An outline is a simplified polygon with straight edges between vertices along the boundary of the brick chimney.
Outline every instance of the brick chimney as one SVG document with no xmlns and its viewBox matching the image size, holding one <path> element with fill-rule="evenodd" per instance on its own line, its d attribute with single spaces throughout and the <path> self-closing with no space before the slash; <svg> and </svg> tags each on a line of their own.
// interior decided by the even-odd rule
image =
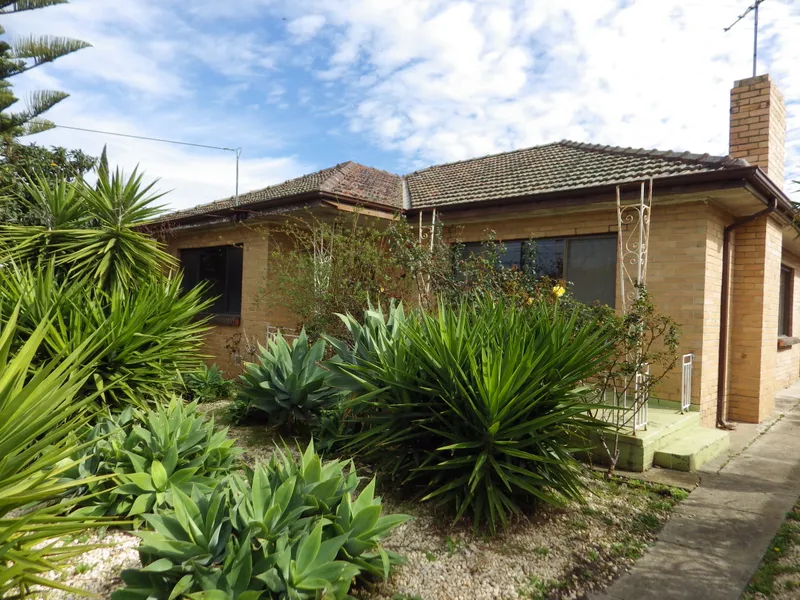
<svg viewBox="0 0 800 600">
<path fill-rule="evenodd" d="M 732 157 L 746 159 L 750 164 L 760 167 L 781 189 L 784 184 L 784 173 L 786 114 L 783 95 L 767 74 L 737 81 L 731 91 L 730 132 L 729 153 Z"/>
</svg>

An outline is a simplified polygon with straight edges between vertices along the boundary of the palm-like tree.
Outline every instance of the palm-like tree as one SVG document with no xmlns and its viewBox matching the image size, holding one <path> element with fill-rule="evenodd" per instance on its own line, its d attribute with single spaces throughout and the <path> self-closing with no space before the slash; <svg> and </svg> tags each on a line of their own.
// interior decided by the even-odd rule
<svg viewBox="0 0 800 600">
<path fill-rule="evenodd" d="M 30 93 L 26 99 L 25 108 L 21 110 L 10 110 L 19 100 L 13 93 L 10 78 L 77 51 L 91 45 L 80 40 L 58 36 L 42 35 L 30 35 L 11 40 L 0 39 L 0 137 L 15 137 L 38 133 L 54 127 L 54 123 L 39 117 L 69 95 L 64 92 L 52 90 L 39 90 Z M 0 0 L 0 16 L 67 3 L 67 0 Z M 0 25 L 0 35 L 5 35 L 5 31 Z"/>
</svg>

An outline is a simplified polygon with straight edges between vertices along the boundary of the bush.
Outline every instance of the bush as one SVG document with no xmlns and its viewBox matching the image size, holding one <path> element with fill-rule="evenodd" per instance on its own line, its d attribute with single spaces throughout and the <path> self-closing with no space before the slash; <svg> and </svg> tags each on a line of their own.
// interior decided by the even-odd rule
<svg viewBox="0 0 800 600">
<path fill-rule="evenodd" d="M 267 349 L 259 346 L 260 355 L 257 363 L 245 363 L 245 372 L 240 377 L 240 385 L 234 412 L 242 416 L 259 410 L 268 416 L 270 424 L 280 426 L 289 423 L 309 424 L 324 409 L 336 403 L 342 397 L 342 391 L 330 385 L 330 372 L 319 364 L 325 355 L 326 343 L 321 339 L 310 346 L 304 329 L 291 346 L 280 333 L 269 340 Z"/>
<path fill-rule="evenodd" d="M 207 496 L 195 489 L 190 496 L 177 492 L 175 514 L 144 516 L 155 531 L 138 533 L 143 542 L 139 549 L 144 568 L 122 572 L 127 586 L 111 596 L 117 600 L 176 597 L 197 594 L 192 597 L 223 598 L 346 599 L 353 579 L 363 573 L 387 577 L 392 564 L 399 562 L 401 558 L 380 548 L 380 540 L 409 517 L 402 515 L 381 516 L 381 501 L 374 497 L 374 479 L 354 501 L 352 495 L 359 482 L 352 464 L 336 461 L 323 464 L 311 444 L 298 462 L 279 451 L 265 464 L 260 465 L 245 477 L 233 476 Z"/>
<path fill-rule="evenodd" d="M 91 375 L 91 363 L 87 357 L 93 344 L 102 343 L 102 338 L 95 337 L 73 352 L 35 366 L 33 360 L 50 324 L 44 320 L 13 353 L 18 311 L 0 315 L 2 326 L 0 333 L 0 597 L 10 597 L 13 589 L 24 597 L 32 584 L 81 593 L 45 576 L 48 572 L 62 568 L 88 549 L 84 546 L 54 547 L 53 542 L 59 538 L 105 524 L 91 518 L 60 517 L 58 511 L 63 507 L 47 505 L 67 490 L 98 482 L 92 478 L 65 482 L 62 478 L 65 472 L 79 464 L 81 459 L 71 459 L 72 455 L 82 450 L 71 433 L 91 419 L 95 410 L 92 397 L 80 397 L 76 394 Z"/>
<path fill-rule="evenodd" d="M 524 504 L 534 499 L 554 503 L 562 497 L 579 500 L 582 496 L 579 462 L 573 456 L 575 435 L 605 428 L 606 424 L 590 416 L 585 381 L 600 372 L 608 362 L 614 348 L 605 325 L 587 318 L 579 310 L 560 307 L 558 302 L 538 301 L 525 309 L 484 300 L 453 307 L 443 303 L 436 314 L 420 313 L 399 325 L 404 335 L 394 337 L 389 351 L 380 350 L 367 353 L 354 363 L 345 352 L 342 360 L 327 363 L 361 395 L 344 404 L 353 433 L 346 430 L 336 445 L 423 489 L 423 500 L 433 500 L 452 509 L 457 519 L 471 512 L 476 527 L 485 523 L 493 532 Z"/>
<path fill-rule="evenodd" d="M 5 268 L 4 277 L 0 278 L 0 307 L 21 304 L 21 311 L 17 327 L 27 335 L 51 314 L 52 319 L 44 340 L 38 351 L 37 360 L 45 361 L 72 351 L 97 332 L 104 336 L 105 344 L 95 347 L 91 358 L 95 368 L 84 393 L 101 392 L 101 398 L 110 406 L 123 406 L 134 404 L 143 407 L 149 402 L 175 390 L 178 385 L 176 378 L 180 371 L 193 370 L 203 363 L 200 351 L 205 322 L 196 320 L 198 313 L 208 304 L 201 301 L 198 289 L 183 293 L 179 277 L 141 281 L 130 289 L 115 287 L 107 291 L 86 284 L 84 280 L 62 280 L 57 275 L 56 269 L 51 262 L 36 269 L 26 266 Z"/>
<path fill-rule="evenodd" d="M 88 445 L 82 456 L 82 461 L 69 475 L 78 479 L 97 475 L 111 477 L 88 485 L 82 492 L 86 496 L 78 501 L 83 507 L 78 514 L 135 516 L 150 512 L 157 512 L 172 506 L 176 489 L 189 493 L 194 488 L 209 493 L 219 480 L 230 472 L 241 452 L 227 436 L 227 429 L 215 431 L 213 419 L 209 420 L 198 414 L 196 404 L 183 405 L 180 399 L 174 398 L 167 406 L 159 405 L 143 412 L 128 408 L 118 415 L 110 416 L 96 424 L 83 438 Z"/>
<path fill-rule="evenodd" d="M 190 372 L 183 376 L 183 381 L 191 399 L 200 403 L 227 399 L 232 395 L 235 384 L 233 380 L 226 379 L 222 370 L 216 365 L 208 366 L 204 364 L 198 369 Z"/>
</svg>

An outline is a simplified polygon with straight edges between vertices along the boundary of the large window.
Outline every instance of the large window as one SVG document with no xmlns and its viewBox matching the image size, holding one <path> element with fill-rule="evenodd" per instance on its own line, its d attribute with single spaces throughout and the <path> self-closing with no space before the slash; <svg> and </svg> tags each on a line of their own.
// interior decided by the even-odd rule
<svg viewBox="0 0 800 600">
<path fill-rule="evenodd" d="M 506 250 L 500 261 L 506 267 L 517 266 L 524 269 L 534 269 L 537 275 L 566 281 L 571 292 L 576 299 L 587 304 L 597 302 L 611 306 L 615 306 L 617 259 L 617 236 L 587 236 L 581 237 L 540 239 L 535 241 L 531 252 L 525 252 L 528 241 L 503 241 Z M 463 245 L 466 253 L 481 252 L 482 243 L 468 243 Z M 525 264 L 528 255 L 533 255 L 534 265 Z"/>
<path fill-rule="evenodd" d="M 782 265 L 780 275 L 779 308 L 779 315 L 778 334 L 781 336 L 792 336 L 792 330 L 793 294 L 793 285 L 794 273 L 792 269 Z"/>
<path fill-rule="evenodd" d="M 241 246 L 228 245 L 200 248 L 184 249 L 180 251 L 180 258 L 184 273 L 183 286 L 188 290 L 202 283 L 206 284 L 206 297 L 216 298 L 208 311 L 220 315 L 240 316 L 241 310 L 242 266 L 243 250 Z"/>
</svg>

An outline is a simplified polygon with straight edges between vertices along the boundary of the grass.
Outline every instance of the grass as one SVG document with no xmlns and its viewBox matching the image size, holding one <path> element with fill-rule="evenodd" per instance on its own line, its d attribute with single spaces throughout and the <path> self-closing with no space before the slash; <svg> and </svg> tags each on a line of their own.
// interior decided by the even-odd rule
<svg viewBox="0 0 800 600">
<path fill-rule="evenodd" d="M 761 598 L 786 597 L 797 597 L 793 592 L 800 589 L 800 532 L 800 499 L 791 510 L 787 515 L 786 519 L 776 534 L 763 558 L 759 568 L 752 578 L 743 595 L 743 599 L 747 600 L 755 598 L 759 593 Z"/>
</svg>

